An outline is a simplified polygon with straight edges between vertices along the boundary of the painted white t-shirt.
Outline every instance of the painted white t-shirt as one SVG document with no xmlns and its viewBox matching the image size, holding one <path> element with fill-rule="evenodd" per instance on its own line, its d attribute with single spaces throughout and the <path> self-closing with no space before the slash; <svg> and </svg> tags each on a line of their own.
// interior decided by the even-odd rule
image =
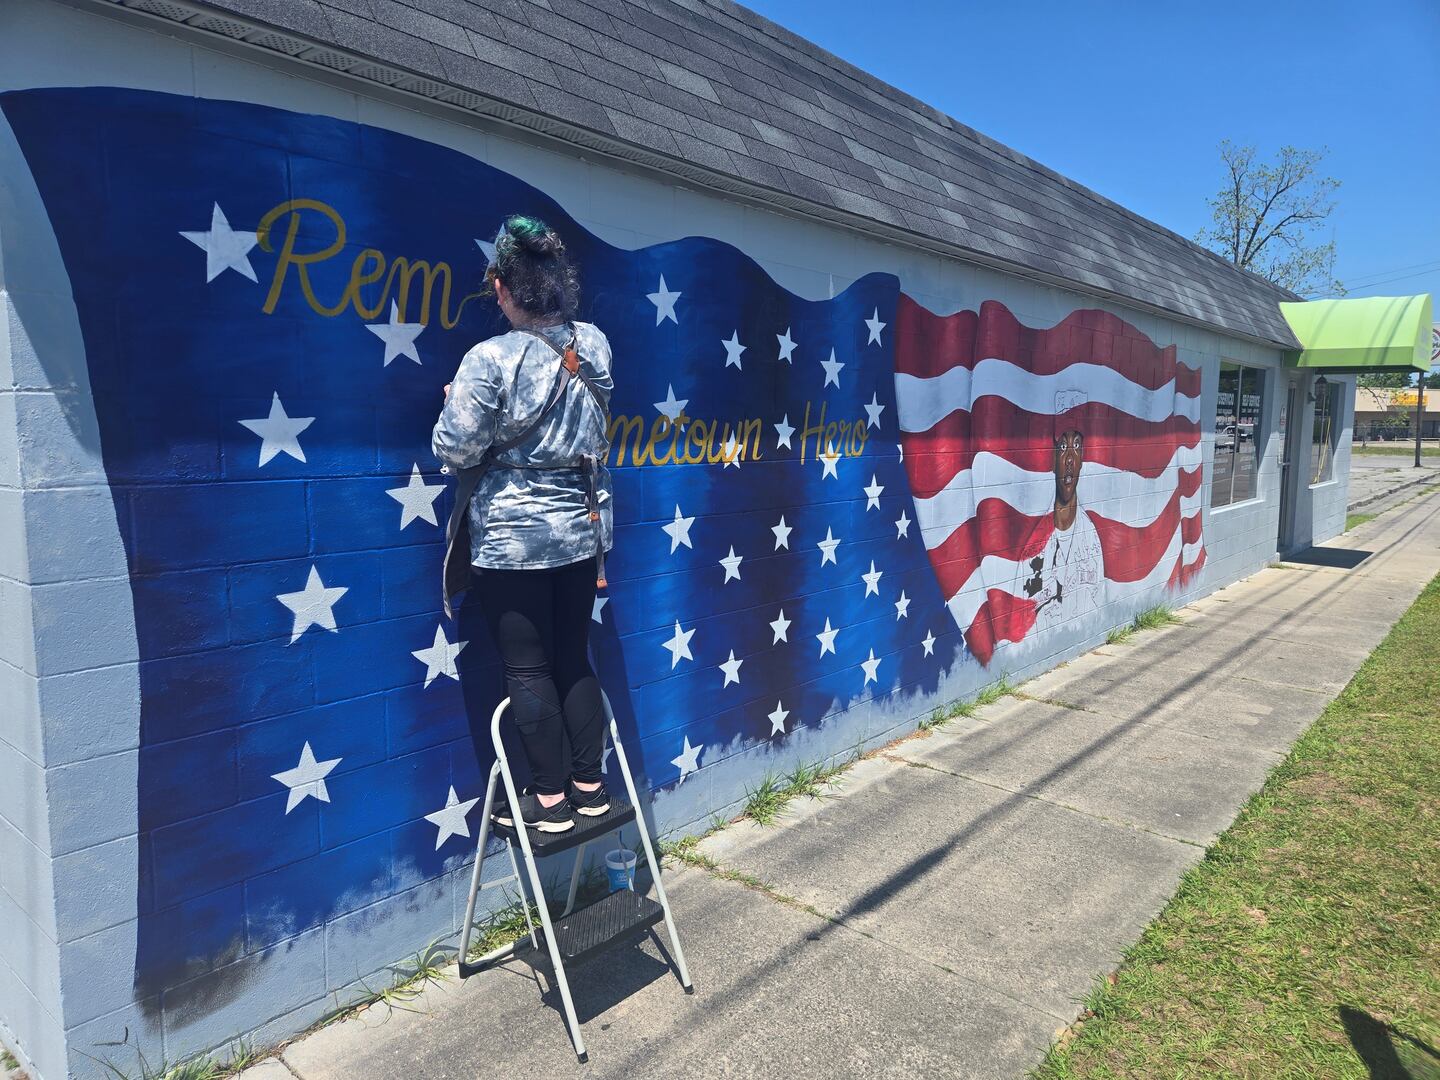
<svg viewBox="0 0 1440 1080">
<path fill-rule="evenodd" d="M 1026 566 L 1019 594 L 1029 596 L 1038 603 L 1035 631 L 1083 618 L 1098 608 L 1103 598 L 1103 555 L 1097 531 L 1089 516 L 1081 509 L 1068 529 L 1057 529 L 1048 540 L 1044 551 L 1036 557 L 1040 562 L 1038 568 L 1032 559 Z"/>
</svg>

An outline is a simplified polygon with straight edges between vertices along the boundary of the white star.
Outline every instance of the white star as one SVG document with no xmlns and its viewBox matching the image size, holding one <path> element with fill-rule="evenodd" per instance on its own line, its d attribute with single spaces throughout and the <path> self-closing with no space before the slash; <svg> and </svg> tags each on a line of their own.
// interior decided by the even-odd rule
<svg viewBox="0 0 1440 1080">
<path fill-rule="evenodd" d="M 429 486 L 425 484 L 417 463 L 414 463 L 408 485 L 399 488 L 387 489 L 387 494 L 401 504 L 402 512 L 400 528 L 404 529 L 415 520 L 423 520 L 433 525 L 438 524 L 434 503 L 444 489 L 444 484 Z"/>
<path fill-rule="evenodd" d="M 927 629 L 927 636 L 921 641 L 924 649 L 923 656 L 929 656 L 933 655 L 934 644 L 936 640 L 933 634 Z"/>
<path fill-rule="evenodd" d="M 206 283 L 210 282 L 227 269 L 232 269 L 254 282 L 258 280 L 255 272 L 249 261 L 248 253 L 257 243 L 257 233 L 232 230 L 224 213 L 215 202 L 213 206 L 211 226 L 208 231 L 179 231 L 182 236 L 206 252 Z"/>
<path fill-rule="evenodd" d="M 872 593 L 878 596 L 878 582 L 884 571 L 877 571 L 873 559 L 870 564 L 870 572 L 861 575 L 866 586 L 864 596 L 868 597 Z"/>
<path fill-rule="evenodd" d="M 733 330 L 731 339 L 722 342 L 727 354 L 725 366 L 734 366 L 743 371 L 741 360 L 741 355 L 747 348 L 738 341 L 738 330 Z"/>
<path fill-rule="evenodd" d="M 822 388 L 832 383 L 838 388 L 840 384 L 838 378 L 840 370 L 846 365 L 842 362 L 837 362 L 835 355 L 835 351 L 832 347 L 828 361 L 820 361 L 826 373 Z"/>
<path fill-rule="evenodd" d="M 469 839 L 470 831 L 466 817 L 479 801 L 479 798 L 460 802 L 453 784 L 450 788 L 445 806 L 442 810 L 426 815 L 426 820 L 436 825 L 438 829 L 435 850 L 439 850 L 446 840 L 453 836 L 462 836 Z"/>
<path fill-rule="evenodd" d="M 725 570 L 725 576 L 721 584 L 727 583 L 731 580 L 741 580 L 739 568 L 744 556 L 736 555 L 732 544 L 728 556 L 718 561 Z"/>
<path fill-rule="evenodd" d="M 734 433 L 727 437 L 722 447 L 723 468 L 740 467 L 740 453 L 741 447 Z"/>
<path fill-rule="evenodd" d="M 793 528 L 787 525 L 783 513 L 777 526 L 772 526 L 771 530 L 775 537 L 775 541 L 774 550 L 778 550 L 783 547 L 789 550 L 788 537 Z"/>
<path fill-rule="evenodd" d="M 308 742 L 304 744 L 297 767 L 272 775 L 272 778 L 289 788 L 286 810 L 286 816 L 307 797 L 312 797 L 322 802 L 331 802 L 324 778 L 344 759 L 334 759 L 322 762 L 317 761 Z"/>
<path fill-rule="evenodd" d="M 676 667 L 681 658 L 692 660 L 694 659 L 689 646 L 689 642 L 695 632 L 694 627 L 687 631 L 682 629 L 678 619 L 675 623 L 673 636 L 662 645 L 672 652 L 672 670 Z"/>
<path fill-rule="evenodd" d="M 881 322 L 878 318 L 878 306 L 874 311 L 871 318 L 864 321 L 869 331 L 867 343 L 881 344 L 881 332 L 888 324 Z"/>
<path fill-rule="evenodd" d="M 830 621 L 827 616 L 824 630 L 815 636 L 820 643 L 820 654 L 822 658 L 828 652 L 835 655 L 835 638 L 838 633 L 838 628 L 832 628 Z"/>
<path fill-rule="evenodd" d="M 880 427 L 880 415 L 886 407 L 885 405 L 878 403 L 878 393 L 872 393 L 872 402 L 863 406 L 867 414 L 867 427 Z"/>
<path fill-rule="evenodd" d="M 817 456 L 823 467 L 822 480 L 826 477 L 834 477 L 838 479 L 837 466 L 841 456 L 839 452 L 834 450 L 833 443 L 828 443 L 825 452 Z"/>
<path fill-rule="evenodd" d="M 456 658 L 469 642 L 465 641 L 449 642 L 445 635 L 443 626 L 437 626 L 433 644 L 428 648 L 411 652 L 414 657 L 426 664 L 427 670 L 424 685 L 427 689 L 437 677 L 445 676 L 459 682 Z"/>
<path fill-rule="evenodd" d="M 872 508 L 879 509 L 879 497 L 885 488 L 878 484 L 878 479 L 876 475 L 872 473 L 872 478 L 871 485 L 862 489 L 867 496 L 866 511 Z"/>
<path fill-rule="evenodd" d="M 417 337 L 425 328 L 425 323 L 405 323 L 399 321 L 400 315 L 397 303 L 392 299 L 389 321 L 384 323 L 365 324 L 367 328 L 385 343 L 383 366 L 388 367 L 393 360 L 401 356 L 410 357 L 417 365 L 421 363 L 415 343 Z"/>
<path fill-rule="evenodd" d="M 773 425 L 777 432 L 777 449 L 781 447 L 793 448 L 790 440 L 795 428 L 788 423 L 788 412 L 779 423 Z"/>
<path fill-rule="evenodd" d="M 773 632 L 773 636 L 772 645 L 784 641 L 788 642 L 788 627 L 792 624 L 792 620 L 787 619 L 782 607 L 776 620 L 770 622 L 769 624 Z"/>
<path fill-rule="evenodd" d="M 772 736 L 783 734 L 785 733 L 785 722 L 789 714 L 789 712 L 783 708 L 783 702 L 777 698 L 777 705 L 775 710 L 767 716 L 772 725 Z"/>
<path fill-rule="evenodd" d="M 797 344 L 796 342 L 790 339 L 790 329 L 788 326 L 783 335 L 776 335 L 779 346 L 779 352 L 778 359 L 783 360 L 793 365 L 792 354 Z"/>
<path fill-rule="evenodd" d="M 680 769 L 680 784 L 691 773 L 697 771 L 699 767 L 699 758 L 702 752 L 702 748 L 691 745 L 686 734 L 684 740 L 682 753 L 670 762 Z"/>
<path fill-rule="evenodd" d="M 311 425 L 315 418 L 290 417 L 286 413 L 277 393 L 273 394 L 272 403 L 268 417 L 263 419 L 239 420 L 240 424 L 262 438 L 258 465 L 262 467 L 282 452 L 304 463 L 306 459 L 297 436 Z"/>
<path fill-rule="evenodd" d="M 592 605 L 592 613 L 591 617 L 593 622 L 603 625 L 603 617 L 602 613 L 605 605 L 609 601 L 609 597 L 600 596 L 596 596 Z"/>
<path fill-rule="evenodd" d="M 828 527 L 826 539 L 816 543 L 822 553 L 821 567 L 828 562 L 838 565 L 835 553 L 839 543 L 841 542 L 839 538 L 834 538 L 832 529 Z"/>
<path fill-rule="evenodd" d="M 679 545 L 694 549 L 689 534 L 689 530 L 695 519 L 694 515 L 687 518 L 682 515 L 681 510 L 677 504 L 675 508 L 675 517 L 673 521 L 662 526 L 662 531 L 671 537 L 671 555 L 677 550 Z"/>
<path fill-rule="evenodd" d="M 901 515 L 894 523 L 897 529 L 897 539 L 908 536 L 908 529 L 911 522 L 903 508 Z"/>
<path fill-rule="evenodd" d="M 662 273 L 659 280 L 658 292 L 647 294 L 648 299 L 656 305 L 656 327 L 667 318 L 678 325 L 678 319 L 675 312 L 675 304 L 682 292 L 668 290 Z"/>
<path fill-rule="evenodd" d="M 865 677 L 862 686 L 867 685 L 873 681 L 878 681 L 878 670 L 881 660 L 876 658 L 874 654 L 873 647 L 869 651 L 869 656 L 866 661 L 862 661 L 861 666 L 865 673 Z"/>
<path fill-rule="evenodd" d="M 318 569 L 312 564 L 305 587 L 302 591 L 277 595 L 276 599 L 292 611 L 294 618 L 290 644 L 294 644 L 310 626 L 317 626 L 333 632 L 337 631 L 333 607 L 349 589 L 345 587 L 326 588 L 318 573 Z"/>
<path fill-rule="evenodd" d="M 679 419 L 690 399 L 676 399 L 673 389 L 673 385 L 667 384 L 667 397 L 663 402 L 653 403 L 654 407 L 674 424 L 678 424 L 682 429 L 685 425 Z"/>
<path fill-rule="evenodd" d="M 479 239 L 475 239 L 475 243 L 480 248 L 486 259 L 487 265 L 494 262 L 495 258 L 495 243 Z"/>
<path fill-rule="evenodd" d="M 897 611 L 897 621 L 901 618 L 908 618 L 908 607 L 911 601 L 903 590 L 895 604 Z"/>
<path fill-rule="evenodd" d="M 733 683 L 740 683 L 739 672 L 744 659 L 737 660 L 732 649 L 729 653 L 729 657 L 727 661 L 719 665 L 725 676 L 722 688 Z"/>
</svg>

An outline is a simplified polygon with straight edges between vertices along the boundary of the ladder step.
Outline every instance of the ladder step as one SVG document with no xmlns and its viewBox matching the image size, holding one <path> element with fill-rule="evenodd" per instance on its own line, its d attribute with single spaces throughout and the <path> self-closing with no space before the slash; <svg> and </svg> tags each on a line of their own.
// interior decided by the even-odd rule
<svg viewBox="0 0 1440 1080">
<path fill-rule="evenodd" d="M 563 833 L 546 833 L 531 829 L 528 834 L 532 852 L 537 858 L 569 850 L 635 820 L 634 806 L 613 798 L 610 810 L 602 816 L 592 817 L 579 814 L 574 815 L 575 827 Z M 494 835 L 518 842 L 514 828 L 498 824 L 493 826 Z"/>
<path fill-rule="evenodd" d="M 565 965 L 581 962 L 610 946 L 641 936 L 645 931 L 663 920 L 664 911 L 660 904 L 642 894 L 628 890 L 620 890 L 553 923 L 556 942 Z"/>
</svg>

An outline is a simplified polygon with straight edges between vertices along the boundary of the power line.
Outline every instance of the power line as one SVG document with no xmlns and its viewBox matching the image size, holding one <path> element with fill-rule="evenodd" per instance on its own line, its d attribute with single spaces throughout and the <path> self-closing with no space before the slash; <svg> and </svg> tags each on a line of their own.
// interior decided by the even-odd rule
<svg viewBox="0 0 1440 1080">
<path fill-rule="evenodd" d="M 1346 284 L 1346 288 L 1357 289 L 1367 289 L 1393 281 L 1404 281 L 1408 278 L 1421 278 L 1425 275 L 1440 271 L 1440 262 L 1432 262 L 1428 265 L 1418 261 L 1416 265 L 1424 269 L 1417 269 L 1409 274 L 1399 274 L 1392 276 L 1381 275 L 1377 278 L 1367 279 L 1363 278 L 1351 284 Z M 1398 266 L 1394 269 L 1404 269 Z"/>
<path fill-rule="evenodd" d="M 1354 283 L 1346 285 L 1347 290 L 1364 289 L 1416 277 L 1426 276 L 1431 273 L 1440 271 L 1440 262 L 1429 269 L 1374 281 Z"/>
<path fill-rule="evenodd" d="M 1378 271 L 1355 275 L 1360 279 L 1365 279 L 1384 276 L 1402 271 L 1418 269 L 1435 265 L 1440 265 L 1436 260 L 1431 260 L 1420 263 L 1390 268 L 1383 271 Z"/>
</svg>

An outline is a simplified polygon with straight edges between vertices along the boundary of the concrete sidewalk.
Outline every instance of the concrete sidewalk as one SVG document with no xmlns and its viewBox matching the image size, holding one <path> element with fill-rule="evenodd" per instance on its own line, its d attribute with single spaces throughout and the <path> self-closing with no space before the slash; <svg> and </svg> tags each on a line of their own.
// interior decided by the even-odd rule
<svg viewBox="0 0 1440 1080">
<path fill-rule="evenodd" d="M 1433 456 L 1423 456 L 1420 468 L 1414 466 L 1413 454 L 1401 450 L 1394 454 L 1364 454 L 1351 452 L 1349 473 L 1348 511 L 1373 511 L 1377 505 L 1403 493 L 1407 494 L 1440 480 L 1440 460 Z"/>
<path fill-rule="evenodd" d="M 832 797 L 801 801 L 776 826 L 732 825 L 701 846 L 731 877 L 688 868 L 667 877 L 698 994 L 685 997 L 655 942 L 619 950 L 571 974 L 591 1062 L 576 1064 L 554 992 L 523 963 L 431 989 L 401 1012 L 377 1008 L 294 1043 L 277 1059 L 242 1074 L 253 1080 L 351 1080 L 362 1077 L 725 1077 L 1021 1077 L 1074 1016 L 1093 979 L 1111 968 L 1289 747 L 1347 681 L 1440 566 L 1440 493 L 1412 501 L 1297 561 L 1272 568 L 1182 610 L 1184 622 L 1084 656 L 941 732 L 908 740 L 850 770 Z"/>
</svg>

